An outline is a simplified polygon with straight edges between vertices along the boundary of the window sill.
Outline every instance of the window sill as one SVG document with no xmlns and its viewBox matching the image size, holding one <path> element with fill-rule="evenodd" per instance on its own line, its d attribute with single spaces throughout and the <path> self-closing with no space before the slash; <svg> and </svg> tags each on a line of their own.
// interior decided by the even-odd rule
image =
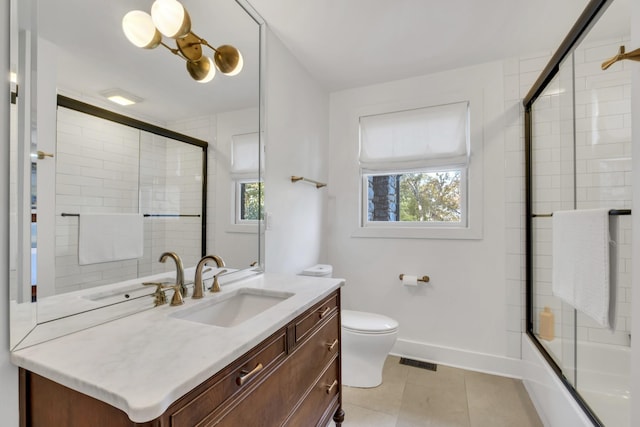
<svg viewBox="0 0 640 427">
<path fill-rule="evenodd" d="M 350 237 L 357 238 L 419 239 L 439 239 L 446 240 L 455 239 L 478 240 L 483 238 L 482 228 L 478 227 L 443 227 L 439 228 L 413 227 L 400 227 L 386 226 L 384 227 L 361 227 L 353 231 Z"/>
<path fill-rule="evenodd" d="M 226 227 L 225 232 L 228 233 L 235 233 L 254 234 L 258 234 L 259 226 L 258 222 L 253 224 L 230 224 Z"/>
</svg>

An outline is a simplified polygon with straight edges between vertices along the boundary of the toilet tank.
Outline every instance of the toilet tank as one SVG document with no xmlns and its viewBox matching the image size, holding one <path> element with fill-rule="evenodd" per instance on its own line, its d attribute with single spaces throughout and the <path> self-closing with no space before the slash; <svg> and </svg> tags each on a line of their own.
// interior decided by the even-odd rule
<svg viewBox="0 0 640 427">
<path fill-rule="evenodd" d="M 333 269 L 331 265 L 323 264 L 317 264 L 302 271 L 300 275 L 308 276 L 323 277 L 332 277 L 332 273 Z"/>
</svg>

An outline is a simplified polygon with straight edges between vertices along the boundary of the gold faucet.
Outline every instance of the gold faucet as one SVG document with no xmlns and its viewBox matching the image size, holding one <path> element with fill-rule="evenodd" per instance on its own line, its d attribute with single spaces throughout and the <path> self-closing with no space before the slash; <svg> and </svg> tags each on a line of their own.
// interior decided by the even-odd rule
<svg viewBox="0 0 640 427">
<path fill-rule="evenodd" d="M 176 265 L 176 281 L 175 285 L 179 291 L 182 296 L 186 296 L 187 292 L 186 286 L 184 284 L 184 269 L 182 261 L 178 255 L 174 252 L 164 252 L 160 257 L 159 262 L 164 263 L 168 257 L 174 260 Z M 176 305 L 172 301 L 172 305 Z"/>
<path fill-rule="evenodd" d="M 155 299 L 154 300 L 155 306 L 166 304 L 166 296 L 163 290 L 165 287 L 163 283 L 151 282 L 144 282 L 143 285 L 148 286 L 156 286 L 156 289 L 153 295 Z"/>
<path fill-rule="evenodd" d="M 220 288 L 218 280 L 218 276 L 228 271 L 225 269 L 223 269 L 215 274 L 214 276 L 214 280 L 212 286 L 210 290 L 210 292 L 214 293 L 216 292 L 220 292 L 221 289 Z"/>
<path fill-rule="evenodd" d="M 192 297 L 197 299 L 203 297 L 204 283 L 202 277 L 203 268 L 207 263 L 211 261 L 215 262 L 218 268 L 226 266 L 222 258 L 218 256 L 214 255 L 207 255 L 200 260 L 196 266 L 194 282 L 194 289 Z M 217 279 L 217 275 L 213 277 Z M 214 285 L 216 281 L 214 278 Z M 218 290 L 219 292 L 219 285 Z"/>
<path fill-rule="evenodd" d="M 177 285 L 169 285 L 165 286 L 166 288 L 173 289 L 174 291 L 170 304 L 172 306 L 182 305 L 184 302 L 182 296 L 181 289 L 180 285 L 176 284 Z"/>
<path fill-rule="evenodd" d="M 180 286 L 178 284 L 172 285 L 168 285 L 164 283 L 152 282 L 144 282 L 143 285 L 148 286 L 156 286 L 156 290 L 153 295 L 155 298 L 155 306 L 163 305 L 166 304 L 166 296 L 163 290 L 166 289 L 173 289 L 174 291 L 170 304 L 172 306 L 182 305 L 184 301 L 183 300 L 180 290 Z"/>
</svg>

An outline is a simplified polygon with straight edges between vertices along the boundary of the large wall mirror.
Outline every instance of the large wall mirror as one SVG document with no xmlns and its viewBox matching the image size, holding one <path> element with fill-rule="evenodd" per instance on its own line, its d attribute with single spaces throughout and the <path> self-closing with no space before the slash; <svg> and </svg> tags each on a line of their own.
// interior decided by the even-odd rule
<svg viewBox="0 0 640 427">
<path fill-rule="evenodd" d="M 229 272 L 261 267 L 262 145 L 261 49 L 264 29 L 262 20 L 245 0 L 181 0 L 191 19 L 191 32 L 211 46 L 191 44 L 211 58 L 221 45 L 232 45 L 241 52 L 242 71 L 232 76 L 219 67 L 212 80 L 205 83 L 192 79 L 193 69 L 180 54 L 176 40 L 164 36 L 158 46 L 149 50 L 132 45 L 123 31 L 123 17 L 133 9 L 150 13 L 154 0 L 101 1 L 93 0 L 11 0 L 11 33 L 12 103 L 10 111 L 10 222 L 10 281 L 11 349 L 17 349 L 86 327 L 153 307 L 152 289 L 140 285 L 147 278 L 174 279 L 175 263 L 159 263 L 158 254 L 169 251 L 179 254 L 186 270 L 194 266 L 203 254 L 216 254 L 224 259 Z M 123 225 L 143 234 L 142 245 L 121 260 L 105 259 L 88 249 L 94 240 L 80 233 L 83 213 L 87 223 L 104 215 L 141 216 Z M 135 104 L 122 106 L 107 99 L 115 93 L 134 99 Z M 126 250 L 114 250 L 119 256 L 133 245 L 119 242 Z"/>
</svg>

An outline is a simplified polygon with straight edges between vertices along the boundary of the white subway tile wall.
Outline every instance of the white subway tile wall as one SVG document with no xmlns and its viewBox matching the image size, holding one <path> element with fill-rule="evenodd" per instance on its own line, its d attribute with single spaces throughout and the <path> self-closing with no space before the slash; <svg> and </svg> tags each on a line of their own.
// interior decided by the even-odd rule
<svg viewBox="0 0 640 427">
<path fill-rule="evenodd" d="M 200 218 L 182 218 L 144 217 L 144 255 L 142 259 L 113 262 L 82 266 L 78 262 L 78 217 L 61 217 L 62 213 L 84 213 L 201 214 L 202 149 L 64 108 L 58 108 L 56 180 L 56 294 L 119 281 L 164 271 L 175 271 L 173 263 L 162 264 L 157 261 L 163 251 L 175 251 L 181 256 L 186 266 L 196 264 L 200 254 Z"/>
<path fill-rule="evenodd" d="M 605 72 L 600 69 L 601 62 L 628 40 L 619 38 L 581 45 L 574 56 L 575 75 L 567 65 L 534 105 L 533 194 L 533 212 L 543 214 L 563 209 L 585 208 L 606 207 L 619 209 L 631 207 L 631 164 L 630 73 L 628 64 L 619 63 Z M 610 218 L 615 231 L 610 238 L 615 242 L 612 260 L 615 267 L 613 277 L 617 288 L 615 330 L 611 331 L 601 327 L 586 316 L 579 313 L 577 319 L 577 340 L 629 346 L 630 342 L 631 313 L 630 309 L 631 293 L 631 216 L 618 216 Z M 551 269 L 552 265 L 551 244 L 551 218 L 534 218 L 534 277 L 536 293 L 534 297 L 534 330 L 538 330 L 539 312 L 548 305 L 555 314 L 555 325 L 557 336 L 573 328 L 573 310 L 567 310 L 551 292 Z M 506 92 L 505 109 L 510 108 L 517 102 L 522 113 L 521 100 L 512 98 L 516 83 L 520 85 L 520 97 L 524 96 L 550 57 L 550 53 L 505 61 L 505 84 L 512 86 Z M 507 259 L 511 261 L 520 260 L 519 277 L 513 265 L 508 267 L 509 286 L 520 288 L 521 319 L 524 320 L 524 247 L 517 242 L 524 241 L 524 222 L 509 221 L 507 225 Z M 519 173 L 507 164 L 505 188 L 508 214 L 512 215 L 518 210 L 522 221 L 524 212 L 524 183 L 523 168 Z M 505 147 L 510 154 L 524 158 L 524 135 L 516 132 L 516 128 L 523 130 L 521 113 L 518 122 L 507 126 Z M 509 291 L 507 295 L 508 310 L 516 303 L 516 291 Z M 573 117 L 575 113 L 575 147 L 573 136 Z M 515 326 L 509 323 L 508 332 L 515 332 Z M 524 331 L 524 321 L 519 325 Z M 511 323 L 513 315 L 509 310 Z"/>
</svg>

